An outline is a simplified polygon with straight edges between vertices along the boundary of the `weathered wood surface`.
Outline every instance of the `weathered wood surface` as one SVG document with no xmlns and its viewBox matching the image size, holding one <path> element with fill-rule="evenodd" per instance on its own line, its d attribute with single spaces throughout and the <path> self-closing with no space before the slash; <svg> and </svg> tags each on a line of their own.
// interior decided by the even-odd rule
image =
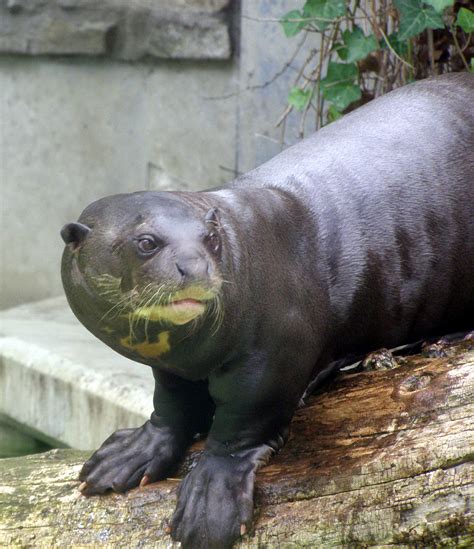
<svg viewBox="0 0 474 549">
<path fill-rule="evenodd" d="M 474 547 L 474 523 L 470 500 L 474 494 L 474 353 L 471 341 L 448 347 L 448 358 L 429 358 L 421 355 L 400 361 L 404 364 L 392 370 L 346 374 L 334 381 L 327 391 L 311 398 L 308 406 L 299 411 L 293 423 L 292 435 L 285 449 L 258 473 L 255 532 L 243 540 L 242 545 L 250 547 Z M 78 495 L 76 477 L 85 454 L 70 450 L 60 450 L 22 458 L 0 460 L 0 546 L 19 547 L 62 547 L 96 545 L 112 547 L 170 547 L 170 539 L 166 532 L 167 519 L 171 516 L 176 498 L 177 480 L 168 480 L 120 495 L 86 498 Z M 182 474 L 199 452 L 198 446 L 179 473 Z"/>
</svg>

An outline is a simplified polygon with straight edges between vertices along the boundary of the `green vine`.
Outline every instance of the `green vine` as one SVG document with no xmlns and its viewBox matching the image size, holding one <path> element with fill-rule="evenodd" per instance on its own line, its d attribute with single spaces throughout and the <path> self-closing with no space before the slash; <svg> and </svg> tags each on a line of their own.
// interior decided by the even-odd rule
<svg viewBox="0 0 474 549">
<path fill-rule="evenodd" d="M 319 36 L 318 47 L 312 50 L 300 69 L 297 77 L 288 95 L 288 105 L 277 124 L 283 124 L 292 110 L 301 111 L 300 135 L 304 135 L 309 113 L 314 112 L 315 129 L 335 120 L 354 108 L 388 91 L 414 80 L 441 73 L 462 70 L 474 71 L 474 12 L 470 1 L 442 0 L 306 0 L 300 9 L 290 11 L 281 18 L 280 23 L 287 38 L 291 38 L 302 33 L 315 33 Z"/>
</svg>

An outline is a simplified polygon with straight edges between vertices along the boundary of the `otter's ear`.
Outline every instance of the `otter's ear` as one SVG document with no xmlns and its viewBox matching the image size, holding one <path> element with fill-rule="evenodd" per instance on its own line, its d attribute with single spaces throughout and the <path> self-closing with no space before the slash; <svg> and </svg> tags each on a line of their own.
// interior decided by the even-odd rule
<svg viewBox="0 0 474 549">
<path fill-rule="evenodd" d="M 64 225 L 60 232 L 61 236 L 64 241 L 66 245 L 73 244 L 74 249 L 81 244 L 91 230 L 88 226 L 80 223 L 69 223 Z"/>
<path fill-rule="evenodd" d="M 219 225 L 218 214 L 218 209 L 216 208 L 211 208 L 207 213 L 205 217 L 205 222 L 213 225 L 217 226 Z"/>
</svg>

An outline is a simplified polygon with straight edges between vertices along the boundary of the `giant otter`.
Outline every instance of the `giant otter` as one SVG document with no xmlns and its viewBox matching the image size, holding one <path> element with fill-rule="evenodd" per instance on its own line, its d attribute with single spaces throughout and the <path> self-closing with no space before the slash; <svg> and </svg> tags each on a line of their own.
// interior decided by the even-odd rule
<svg viewBox="0 0 474 549">
<path fill-rule="evenodd" d="M 392 347 L 438 333 L 474 328 L 474 74 L 455 74 L 411 84 L 374 101 L 325 128 L 223 188 L 202 192 L 141 192 L 104 197 L 86 208 L 77 222 L 66 225 L 61 232 L 66 244 L 62 265 L 63 282 L 71 308 L 87 329 L 119 353 L 152 367 L 155 380 L 154 411 L 143 427 L 115 432 L 85 464 L 80 474 L 82 492 L 88 495 L 113 490 L 119 492 L 163 478 L 181 457 L 197 433 L 208 433 L 204 453 L 180 486 L 178 504 L 171 522 L 171 535 L 186 547 L 227 547 L 251 525 L 255 470 L 285 443 L 291 418 L 308 384 L 322 371 L 344 359 L 383 346 Z"/>
</svg>

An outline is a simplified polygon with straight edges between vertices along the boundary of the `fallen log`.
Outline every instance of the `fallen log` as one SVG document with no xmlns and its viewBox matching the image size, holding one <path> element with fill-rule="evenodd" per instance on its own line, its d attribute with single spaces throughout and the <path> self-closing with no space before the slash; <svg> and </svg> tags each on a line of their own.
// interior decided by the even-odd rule
<svg viewBox="0 0 474 549">
<path fill-rule="evenodd" d="M 425 353 L 407 358 L 397 358 L 395 369 L 345 373 L 332 382 L 323 392 L 310 398 L 307 406 L 298 411 L 293 423 L 290 440 L 280 454 L 258 473 L 256 497 L 255 530 L 242 538 L 242 547 L 474 547 L 474 523 L 470 500 L 474 494 L 474 353 L 472 340 L 456 344 L 428 349 Z M 171 541 L 166 531 L 176 500 L 177 479 L 169 479 L 122 495 L 112 494 L 100 497 L 86 498 L 78 494 L 76 476 L 87 454 L 70 450 L 54 450 L 47 453 L 0 460 L 0 546 L 19 547 L 56 547 L 98 545 L 106 547 L 171 547 Z M 182 477 L 203 449 L 199 442 L 192 450 L 177 474 Z"/>
</svg>

